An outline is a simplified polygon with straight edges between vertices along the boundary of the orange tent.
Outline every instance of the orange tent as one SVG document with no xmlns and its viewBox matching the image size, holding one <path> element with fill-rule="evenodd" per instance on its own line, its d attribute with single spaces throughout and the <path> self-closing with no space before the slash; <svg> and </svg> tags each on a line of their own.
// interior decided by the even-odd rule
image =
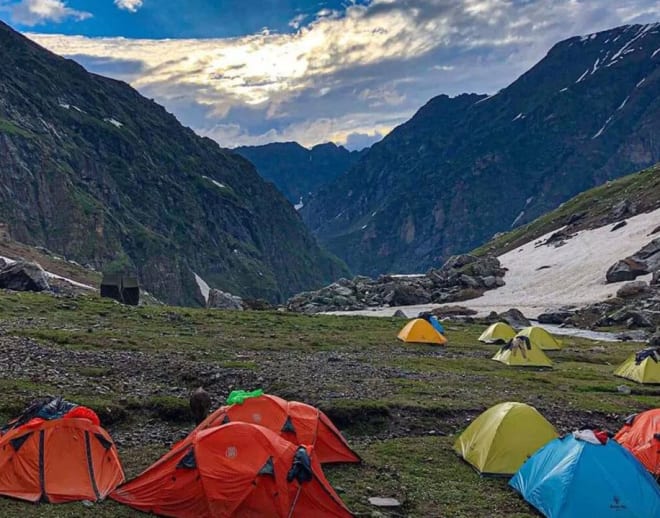
<svg viewBox="0 0 660 518">
<path fill-rule="evenodd" d="M 397 338 L 405 342 L 420 343 L 428 343 L 432 344 L 443 345 L 447 343 L 447 338 L 439 332 L 427 321 L 421 318 L 417 318 L 410 321 L 401 329 L 397 336 Z"/>
<path fill-rule="evenodd" d="M 115 446 L 107 432 L 86 418 L 68 418 L 48 421 L 39 419 L 10 430 L 0 438 L 0 494 L 33 502 L 61 503 L 82 500 L 98 501 L 103 499 L 125 479 Z"/>
<path fill-rule="evenodd" d="M 360 462 L 360 458 L 350 447 L 339 431 L 325 414 L 315 407 L 300 402 L 288 401 L 273 395 L 262 395 L 258 397 L 246 398 L 242 404 L 235 404 L 221 407 L 206 418 L 194 431 L 198 431 L 223 424 L 236 421 L 257 424 L 265 427 L 277 433 L 284 438 L 295 444 L 302 444 L 314 446 L 316 456 L 321 463 Z"/>
<path fill-rule="evenodd" d="M 324 477 L 320 464 L 311 447 L 297 446 L 261 426 L 236 422 L 193 433 L 146 471 L 111 494 L 111 498 L 139 510 L 177 518 L 214 518 L 239 516 L 243 518 L 289 518 L 297 517 L 340 518 L 353 516 Z"/>
<path fill-rule="evenodd" d="M 653 409 L 630 417 L 621 429 L 615 436 L 615 440 L 631 452 L 646 468 L 650 472 L 656 477 L 660 476 L 660 409 Z"/>
</svg>

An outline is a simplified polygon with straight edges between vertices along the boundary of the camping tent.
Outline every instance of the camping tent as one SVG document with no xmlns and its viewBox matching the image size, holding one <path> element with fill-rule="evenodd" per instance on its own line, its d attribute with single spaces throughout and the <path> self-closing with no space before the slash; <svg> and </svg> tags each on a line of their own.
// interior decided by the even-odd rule
<svg viewBox="0 0 660 518">
<path fill-rule="evenodd" d="M 619 432 L 615 435 L 615 440 L 633 454 L 646 468 L 650 472 L 656 477 L 660 477 L 660 409 L 653 409 L 629 417 Z"/>
<path fill-rule="evenodd" d="M 324 476 L 312 447 L 296 446 L 265 427 L 246 423 L 235 422 L 194 433 L 141 474 L 112 493 L 111 498 L 138 510 L 177 518 L 215 518 L 232 516 L 277 518 L 300 517 L 351 517 L 350 513 Z"/>
<path fill-rule="evenodd" d="M 491 325 L 479 336 L 478 340 L 487 343 L 506 343 L 516 335 L 516 331 L 507 323 L 499 322 Z"/>
<path fill-rule="evenodd" d="M 538 346 L 533 342 L 524 339 L 520 340 L 521 347 L 513 346 L 517 342 L 516 338 L 501 347 L 492 359 L 511 366 L 546 367 L 552 367 L 552 362 Z"/>
<path fill-rule="evenodd" d="M 531 326 L 521 329 L 517 334 L 517 336 L 524 336 L 528 337 L 530 341 L 537 345 L 541 350 L 559 350 L 563 347 L 561 341 L 553 337 L 549 332 L 542 328 L 537 326 Z"/>
<path fill-rule="evenodd" d="M 442 345 L 447 343 L 447 339 L 441 334 L 427 321 L 421 318 L 417 318 L 407 323 L 401 330 L 398 335 L 398 339 L 406 342 L 435 344 Z"/>
<path fill-rule="evenodd" d="M 648 348 L 632 355 L 617 368 L 614 373 L 617 376 L 625 378 L 644 384 L 660 384 L 660 348 Z"/>
<path fill-rule="evenodd" d="M 302 444 L 314 446 L 316 456 L 321 463 L 360 462 L 360 458 L 350 447 L 339 431 L 325 414 L 315 407 L 300 402 L 288 401 L 273 395 L 263 395 L 245 399 L 242 404 L 235 404 L 221 407 L 206 418 L 195 430 L 199 431 L 226 423 L 239 421 L 261 425 L 277 433 L 284 438 L 295 444 Z"/>
<path fill-rule="evenodd" d="M 526 459 L 539 448 L 558 436 L 552 425 L 534 408 L 522 403 L 506 402 L 494 406 L 479 415 L 460 436 L 453 446 L 455 451 L 482 474 L 510 475 L 516 472 Z"/>
<path fill-rule="evenodd" d="M 10 430 L 0 438 L 0 494 L 33 502 L 60 503 L 85 500 L 94 501 L 102 500 L 125 479 L 115 446 L 107 432 L 86 418 L 60 418 L 52 420 L 35 419 Z"/>
<path fill-rule="evenodd" d="M 510 481 L 510 485 L 547 518 L 563 518 L 591 516 L 601 518 L 637 517 L 641 518 L 660 517 L 660 487 L 635 458 L 615 441 L 609 440 L 604 444 L 595 444 L 570 435 L 552 441 L 538 451 L 527 461 Z"/>
</svg>

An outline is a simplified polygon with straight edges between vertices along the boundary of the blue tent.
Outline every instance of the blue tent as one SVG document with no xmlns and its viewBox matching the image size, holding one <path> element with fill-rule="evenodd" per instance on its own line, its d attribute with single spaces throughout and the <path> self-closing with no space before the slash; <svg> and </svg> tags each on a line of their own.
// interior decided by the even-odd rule
<svg viewBox="0 0 660 518">
<path fill-rule="evenodd" d="M 428 320 L 431 325 L 441 334 L 444 336 L 445 332 L 444 328 L 438 319 L 435 315 L 431 315 Z"/>
<path fill-rule="evenodd" d="M 626 450 L 613 440 L 608 440 L 606 444 L 594 444 L 568 436 L 551 441 L 529 458 L 511 480 L 509 484 L 521 494 L 525 500 L 534 506 L 547 518 L 581 518 L 591 516 L 601 518 L 660 518 L 660 487 L 639 462 Z"/>
</svg>

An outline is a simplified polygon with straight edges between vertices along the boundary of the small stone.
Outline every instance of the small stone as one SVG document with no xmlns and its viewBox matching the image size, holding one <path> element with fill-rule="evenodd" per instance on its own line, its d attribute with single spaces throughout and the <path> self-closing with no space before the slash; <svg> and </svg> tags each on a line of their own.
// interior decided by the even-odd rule
<svg viewBox="0 0 660 518">
<path fill-rule="evenodd" d="M 617 386 L 617 391 L 620 393 L 628 395 L 631 394 L 631 390 L 628 386 L 624 385 L 619 385 L 621 386 Z"/>
<path fill-rule="evenodd" d="M 369 497 L 369 504 L 379 507 L 398 507 L 402 505 L 398 500 L 394 498 L 374 497 Z"/>
</svg>

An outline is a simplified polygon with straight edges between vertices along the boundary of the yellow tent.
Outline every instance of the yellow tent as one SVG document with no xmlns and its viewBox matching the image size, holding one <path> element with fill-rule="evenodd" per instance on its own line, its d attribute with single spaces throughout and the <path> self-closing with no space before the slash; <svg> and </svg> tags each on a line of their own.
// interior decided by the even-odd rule
<svg viewBox="0 0 660 518">
<path fill-rule="evenodd" d="M 530 341 L 536 344 L 541 350 L 560 350 L 562 347 L 562 342 L 552 336 L 549 332 L 542 328 L 537 326 L 531 326 L 524 328 L 518 332 L 517 336 L 524 336 L 528 337 Z"/>
<path fill-rule="evenodd" d="M 507 323 L 499 322 L 491 325 L 482 333 L 478 339 L 479 341 L 487 343 L 504 343 L 510 340 L 516 335 L 516 331 Z"/>
<path fill-rule="evenodd" d="M 511 343 L 502 346 L 492 359 L 511 366 L 547 367 L 552 367 L 552 362 L 538 346 L 534 342 L 530 341 L 526 343 L 520 339 L 521 345 L 520 347 L 511 346 Z M 513 342 L 519 342 L 515 338 Z"/>
<path fill-rule="evenodd" d="M 398 335 L 399 339 L 405 342 L 426 343 L 442 345 L 447 343 L 447 339 L 436 330 L 430 323 L 423 319 L 419 318 L 410 321 L 402 328 Z"/>
<path fill-rule="evenodd" d="M 644 384 L 660 384 L 660 348 L 649 348 L 632 355 L 617 368 L 614 373 L 617 376 L 629 379 L 636 382 Z"/>
<path fill-rule="evenodd" d="M 533 453 L 550 441 L 558 437 L 556 430 L 535 408 L 522 403 L 506 402 L 491 407 L 476 418 L 458 438 L 454 445 L 455 452 L 482 474 L 513 475 Z"/>
</svg>

